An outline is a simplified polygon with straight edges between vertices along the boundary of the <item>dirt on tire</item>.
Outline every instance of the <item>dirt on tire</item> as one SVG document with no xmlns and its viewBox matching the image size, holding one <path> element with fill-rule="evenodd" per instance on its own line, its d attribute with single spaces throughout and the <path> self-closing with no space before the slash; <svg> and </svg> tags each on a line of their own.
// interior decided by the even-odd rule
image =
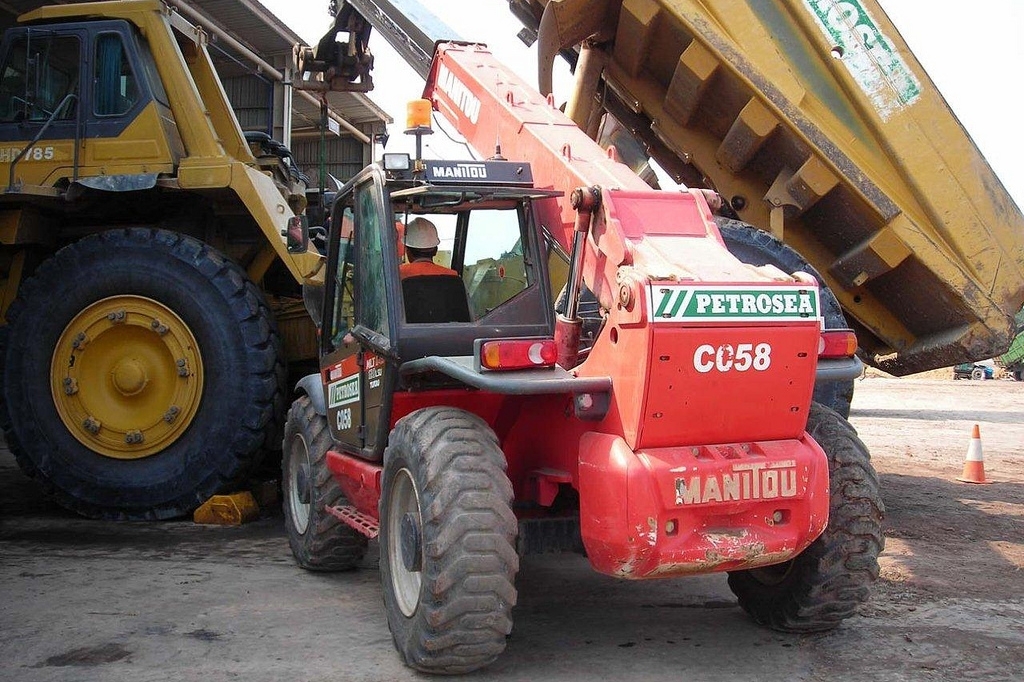
<svg viewBox="0 0 1024 682">
<path fill-rule="evenodd" d="M 311 571 L 339 571 L 354 569 L 364 557 L 368 543 L 367 538 L 328 512 L 325 508 L 349 504 L 326 462 L 327 452 L 333 445 L 326 418 L 317 414 L 309 398 L 303 395 L 292 404 L 285 426 L 282 465 L 282 507 L 285 519 L 285 529 L 293 555 L 299 566 Z M 298 480 L 299 472 L 292 467 L 293 448 L 304 448 L 307 471 L 303 472 L 301 484 Z M 292 491 L 300 485 L 305 485 L 308 507 L 303 511 L 292 508 L 295 501 Z M 303 514 L 306 524 L 297 521 L 296 514 Z"/>
<path fill-rule="evenodd" d="M 433 407 L 419 410 L 399 420 L 391 434 L 385 456 L 380 511 L 381 580 L 387 618 L 395 645 L 406 664 L 423 672 L 450 674 L 468 673 L 494 662 L 504 650 L 512 625 L 511 610 L 518 600 L 514 582 L 520 563 L 514 547 L 518 526 L 511 506 L 513 491 L 505 472 L 506 462 L 492 429 L 477 416 L 455 408 Z M 397 594 L 402 568 L 391 563 L 408 550 L 403 526 L 402 552 L 393 551 L 392 494 L 401 475 L 412 482 L 418 508 L 420 545 L 419 593 L 412 614 L 402 612 L 402 600 Z"/>
</svg>

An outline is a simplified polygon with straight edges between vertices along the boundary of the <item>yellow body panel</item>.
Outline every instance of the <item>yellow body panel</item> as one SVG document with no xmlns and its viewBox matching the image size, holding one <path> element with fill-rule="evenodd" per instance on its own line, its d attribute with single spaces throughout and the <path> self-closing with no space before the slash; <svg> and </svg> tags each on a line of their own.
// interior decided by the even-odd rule
<svg viewBox="0 0 1024 682">
<path fill-rule="evenodd" d="M 664 167 L 689 184 L 708 182 L 732 204 L 741 220 L 773 232 L 811 261 L 837 295 L 863 347 L 886 371 L 903 374 L 999 354 L 1012 340 L 1012 316 L 1024 301 L 1024 218 L 876 0 L 529 0 L 524 2 L 539 26 L 542 52 L 549 54 L 592 37 L 603 47 L 603 78 L 608 87 L 601 102 L 630 128 Z M 592 96 L 567 111 L 582 126 L 595 135 Z"/>
<path fill-rule="evenodd" d="M 208 53 L 205 35 L 168 10 L 167 6 L 155 0 L 125 0 L 44 7 L 22 16 L 20 21 L 45 21 L 58 22 L 98 18 L 126 20 L 136 26 L 148 43 L 171 108 L 168 116 L 153 102 L 117 139 L 83 139 L 79 157 L 78 177 L 159 173 L 180 189 L 198 191 L 226 188 L 232 189 L 296 280 L 320 277 L 321 258 L 314 253 L 288 254 L 282 233 L 294 214 L 269 175 L 259 171 Z M 65 140 L 41 142 L 41 159 L 25 158 L 16 166 L 16 175 L 26 188 L 51 186 L 59 180 L 73 176 L 74 142 Z M 0 144 L 0 176 L 7 177 L 10 161 L 27 142 Z M 180 47 L 174 31 L 187 38 Z"/>
</svg>

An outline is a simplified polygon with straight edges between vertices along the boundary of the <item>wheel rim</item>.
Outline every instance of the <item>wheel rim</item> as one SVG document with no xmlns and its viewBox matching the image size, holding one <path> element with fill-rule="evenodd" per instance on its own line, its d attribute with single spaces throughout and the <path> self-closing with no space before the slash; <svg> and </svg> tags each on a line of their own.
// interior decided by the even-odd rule
<svg viewBox="0 0 1024 682">
<path fill-rule="evenodd" d="M 288 455 L 288 484 L 289 506 L 291 512 L 292 520 L 296 530 L 300 535 L 304 535 L 309 525 L 312 495 L 311 491 L 310 466 L 307 444 L 301 434 L 296 434 L 292 440 Z M 304 476 L 299 474 L 305 472 Z"/>
<path fill-rule="evenodd" d="M 421 571 L 408 569 L 403 557 L 402 542 L 402 520 L 407 514 L 412 516 L 418 526 L 422 527 L 418 496 L 409 469 L 402 468 L 395 476 L 388 502 L 388 516 L 386 548 L 391 577 L 391 588 L 399 608 L 405 617 L 412 617 L 418 607 L 422 581 Z"/>
<path fill-rule="evenodd" d="M 115 459 L 140 459 L 162 451 L 177 440 L 188 429 L 198 409 L 203 389 L 203 365 L 198 345 L 189 327 L 171 310 L 157 301 L 140 296 L 122 295 L 100 300 L 85 308 L 66 326 L 55 347 L 51 362 L 51 391 L 58 415 L 69 432 L 81 443 L 98 454 Z"/>
</svg>

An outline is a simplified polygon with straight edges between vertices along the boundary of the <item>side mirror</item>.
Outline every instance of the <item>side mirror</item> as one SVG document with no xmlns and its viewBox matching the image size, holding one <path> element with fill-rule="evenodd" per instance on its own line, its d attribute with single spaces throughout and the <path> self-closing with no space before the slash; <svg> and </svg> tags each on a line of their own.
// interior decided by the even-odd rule
<svg viewBox="0 0 1024 682">
<path fill-rule="evenodd" d="M 288 253 L 307 253 L 309 246 L 309 225 L 307 217 L 304 215 L 289 217 L 288 226 L 285 232 L 287 249 Z"/>
</svg>

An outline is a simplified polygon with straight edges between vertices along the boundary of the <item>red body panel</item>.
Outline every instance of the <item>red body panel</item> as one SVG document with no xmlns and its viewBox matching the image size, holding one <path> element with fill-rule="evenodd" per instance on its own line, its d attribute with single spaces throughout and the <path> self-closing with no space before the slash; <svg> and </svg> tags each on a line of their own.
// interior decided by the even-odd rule
<svg viewBox="0 0 1024 682">
<path fill-rule="evenodd" d="M 822 450 L 808 437 L 791 440 L 711 446 L 663 448 L 633 452 L 620 437 L 589 432 L 581 438 L 579 478 L 581 533 L 593 568 L 614 576 L 633 579 L 751 568 L 786 561 L 800 552 L 822 532 L 828 521 L 828 493 L 817 484 L 828 476 L 828 465 Z"/>
<path fill-rule="evenodd" d="M 643 428 L 638 448 L 670 447 L 679 444 L 683 433 L 687 444 L 696 445 L 744 440 L 776 440 L 797 438 L 804 432 L 814 380 L 816 357 L 806 351 L 819 337 L 818 325 L 784 327 L 696 328 L 657 328 L 653 336 L 650 373 L 642 418 Z M 742 347 L 752 352 L 758 347 L 770 347 L 770 365 L 764 370 L 755 369 L 752 362 L 745 371 L 737 371 L 736 349 Z M 714 362 L 733 363 L 728 371 L 719 371 Z M 712 368 L 703 374 L 694 367 L 699 363 Z"/>
<path fill-rule="evenodd" d="M 575 419 L 571 395 L 507 396 L 467 390 L 396 393 L 392 421 L 428 405 L 450 405 L 478 414 L 493 427 L 501 442 L 517 501 L 550 506 L 562 485 L 570 484 L 579 491 L 581 532 L 594 568 L 621 577 L 637 578 L 749 568 L 785 561 L 806 548 L 827 525 L 829 481 L 826 456 L 804 431 L 816 372 L 820 314 L 816 288 L 777 272 L 743 265 L 725 249 L 704 195 L 700 191 L 654 192 L 626 166 L 613 160 L 548 101 L 498 63 L 483 46 L 440 44 L 424 94 L 484 156 L 500 141 L 505 157 L 530 160 L 536 187 L 561 189 L 567 197 L 577 187 L 600 186 L 601 200 L 590 224 L 582 262 L 583 278 L 609 315 L 587 359 L 572 370 L 580 376 L 611 377 L 612 393 L 607 417 L 596 423 Z M 328 461 L 354 506 L 376 518 L 380 467 L 331 452 Z M 537 218 L 570 250 L 576 214 L 565 198 L 534 201 Z"/>
<path fill-rule="evenodd" d="M 338 482 L 349 502 L 361 512 L 375 519 L 379 518 L 378 504 L 381 490 L 381 466 L 367 461 L 332 450 L 327 452 L 327 466 Z"/>
</svg>

